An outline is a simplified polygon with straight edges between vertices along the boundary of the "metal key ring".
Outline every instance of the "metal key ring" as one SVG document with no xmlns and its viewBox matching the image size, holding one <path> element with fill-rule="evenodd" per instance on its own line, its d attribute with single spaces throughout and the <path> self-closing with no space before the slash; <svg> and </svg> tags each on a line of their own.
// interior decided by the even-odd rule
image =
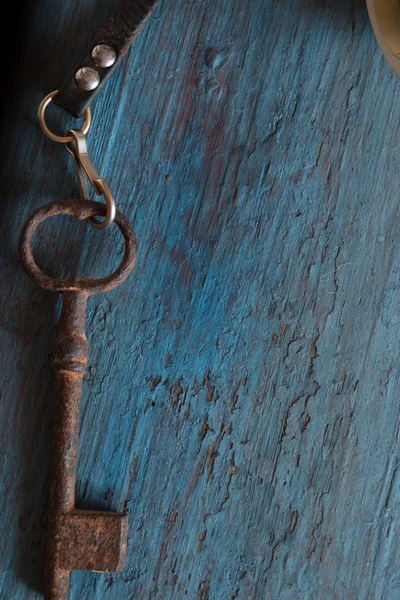
<svg viewBox="0 0 400 600">
<path fill-rule="evenodd" d="M 59 93 L 57 89 L 46 96 L 42 101 L 39 106 L 38 113 L 38 118 L 39 124 L 44 134 L 54 142 L 63 143 L 68 143 L 74 141 L 74 135 L 66 135 L 60 136 L 53 133 L 48 127 L 45 121 L 45 112 L 47 107 L 52 101 L 54 97 Z M 84 116 L 84 122 L 82 128 L 82 132 L 86 135 L 90 129 L 91 121 L 91 110 L 89 106 L 85 111 Z"/>
<path fill-rule="evenodd" d="M 61 292 L 87 292 L 87 296 L 112 290 L 118 286 L 128 277 L 134 266 L 136 258 L 137 243 L 133 229 L 130 223 L 122 213 L 116 210 L 115 221 L 125 239 L 125 252 L 120 266 L 112 273 L 104 278 L 94 279 L 88 279 L 78 275 L 66 278 L 53 278 L 46 274 L 39 268 L 34 259 L 31 244 L 34 233 L 40 224 L 52 216 L 63 215 L 72 216 L 79 220 L 84 220 L 94 216 L 104 216 L 106 209 L 104 204 L 92 201 L 72 200 L 65 200 L 45 204 L 32 214 L 26 222 L 21 234 L 19 248 L 22 262 L 27 273 L 36 284 L 47 290 Z"/>
</svg>

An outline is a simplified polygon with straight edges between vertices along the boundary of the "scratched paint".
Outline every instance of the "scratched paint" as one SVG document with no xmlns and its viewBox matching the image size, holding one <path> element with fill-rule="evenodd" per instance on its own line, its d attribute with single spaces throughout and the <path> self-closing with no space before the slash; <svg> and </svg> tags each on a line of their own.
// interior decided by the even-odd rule
<svg viewBox="0 0 400 600">
<path fill-rule="evenodd" d="M 132 219 L 139 242 L 138 262 L 131 279 L 112 294 L 90 300 L 87 331 L 92 350 L 83 399 L 77 496 L 80 507 L 128 511 L 130 522 L 127 568 L 123 575 L 72 574 L 72 599 L 331 600 L 398 599 L 399 486 L 398 482 L 400 222 L 398 195 L 399 83 L 377 50 L 362 2 L 182 1 L 165 1 L 135 43 L 127 60 L 97 103 L 89 144 L 93 161 L 114 190 L 120 207 Z M 49 460 L 54 394 L 51 358 L 60 306 L 53 294 L 36 289 L 23 273 L 17 257 L 18 225 L 41 203 L 76 195 L 73 170 L 66 152 L 43 138 L 35 122 L 36 107 L 111 12 L 110 2 L 89 0 L 51 3 L 41 0 L 32 9 L 9 122 L 3 129 L 7 150 L 2 161 L 1 414 L 1 480 L 0 598 L 41 599 Z M 79 270 L 89 276 L 107 274 L 118 260 L 116 232 L 102 233 L 61 220 L 39 231 L 36 253 L 41 266 L 58 275 Z M 54 109 L 52 126 L 59 126 Z"/>
</svg>

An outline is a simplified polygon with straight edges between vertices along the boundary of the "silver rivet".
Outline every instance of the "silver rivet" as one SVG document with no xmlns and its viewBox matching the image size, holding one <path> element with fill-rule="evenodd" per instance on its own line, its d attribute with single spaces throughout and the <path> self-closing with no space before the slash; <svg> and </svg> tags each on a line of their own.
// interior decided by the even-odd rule
<svg viewBox="0 0 400 600">
<path fill-rule="evenodd" d="M 94 47 L 92 51 L 91 56 L 96 66 L 103 68 L 107 68 L 112 66 L 115 62 L 117 57 L 116 53 L 113 47 L 107 44 L 99 44 Z"/>
<path fill-rule="evenodd" d="M 78 70 L 75 76 L 75 81 L 79 88 L 85 91 L 91 91 L 97 88 L 100 82 L 100 76 L 98 72 L 94 69 L 89 67 L 83 67 Z"/>
</svg>

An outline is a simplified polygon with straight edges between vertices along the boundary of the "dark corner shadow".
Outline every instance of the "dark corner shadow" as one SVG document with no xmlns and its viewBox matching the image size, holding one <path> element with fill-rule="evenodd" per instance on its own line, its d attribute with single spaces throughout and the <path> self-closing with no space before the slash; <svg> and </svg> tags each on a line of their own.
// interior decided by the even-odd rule
<svg viewBox="0 0 400 600">
<path fill-rule="evenodd" d="M 27 189 L 25 201 L 28 205 L 30 189 L 39 189 L 46 174 L 35 172 L 35 166 L 17 164 L 6 169 L 3 165 L 9 149 L 9 136 L 14 134 L 13 124 L 15 115 L 26 127 L 27 136 L 22 136 L 20 125 L 18 144 L 33 143 L 41 136 L 36 119 L 37 106 L 25 109 L 24 94 L 33 90 L 39 99 L 54 88 L 73 68 L 74 63 L 92 38 L 118 5 L 119 0 L 97 2 L 90 0 L 76 3 L 80 13 L 63 28 L 62 43 L 67 52 L 56 52 L 60 32 L 51 28 L 51 3 L 46 0 L 37 3 L 30 0 L 20 0 L 14 7 L 8 4 L 0 45 L 2 56 L 8 58 L 2 66 L 2 81 L 0 97 L 0 171 L 2 179 L 2 191 L 0 197 L 1 252 L 6 273 L 2 273 L 3 289 L 15 287 L 18 279 L 23 282 L 22 269 L 18 259 L 17 239 L 23 224 L 14 220 L 16 203 L 16 189 Z M 40 377 L 30 387 L 27 372 L 18 368 L 14 371 L 15 385 L 24 389 L 19 400 L 21 414 L 29 416 L 29 423 L 25 420 L 20 436 L 14 440 L 21 459 L 21 470 L 14 479 L 14 485 L 21 487 L 14 510 L 19 517 L 19 530 L 9 535 L 14 547 L 7 550 L 15 554 L 16 576 L 33 590 L 42 593 L 46 538 L 47 485 L 49 470 L 55 395 L 55 387 L 51 364 L 51 358 L 56 331 L 55 315 L 59 300 L 58 295 L 38 290 L 34 286 L 21 283 L 18 287 L 17 297 L 21 305 L 29 309 L 31 314 L 22 316 L 35 333 L 35 343 L 40 350 L 36 353 L 29 350 L 29 372 L 39 373 Z M 67 155 L 64 163 L 58 159 L 51 174 L 51 186 L 48 193 L 58 199 L 64 195 L 60 189 L 60 181 L 65 181 L 63 168 L 67 161 Z M 3 296 L 2 319 L 16 318 L 6 292 Z M 32 456 L 26 447 L 28 431 L 34 442 Z M 39 15 L 45 15 L 46 7 L 48 29 L 43 36 L 44 24 Z M 14 590 L 0 589 L 0 593 L 9 593 L 10 597 L 14 595 Z M 24 340 L 16 338 L 15 342 L 22 349 Z M 48 154 L 56 151 L 48 144 Z M 37 151 L 43 151 L 39 142 Z M 82 25 L 76 28 L 77 19 Z M 21 110 L 27 111 L 21 118 Z M 37 134 L 31 134 L 37 127 Z"/>
<path fill-rule="evenodd" d="M 326 16 L 326 20 L 330 28 L 337 26 L 343 28 L 343 23 L 354 32 L 360 27 L 364 28 L 369 21 L 368 12 L 366 4 L 366 0 L 307 0 L 306 6 L 306 10 L 309 16 L 316 15 L 320 18 Z M 310 22 L 310 31 L 312 31 L 312 22 Z"/>
<path fill-rule="evenodd" d="M 1 166 L 7 154 L 9 145 L 9 136 L 14 134 L 13 124 L 16 116 L 23 119 L 28 135 L 36 130 L 38 140 L 43 139 L 37 121 L 37 110 L 40 100 L 51 91 L 58 88 L 70 74 L 79 58 L 103 24 L 114 12 L 121 0 L 100 1 L 88 0 L 76 2 L 78 7 L 75 18 L 61 24 L 55 29 L 48 14 L 52 5 L 46 9 L 46 0 L 42 0 L 39 4 L 30 0 L 20 0 L 13 8 L 10 4 L 7 8 L 8 20 L 0 41 L 1 54 L 8 58 L 2 69 L 0 99 L 0 172 L 3 180 L 4 170 Z M 12 199 L 12 182 L 25 176 L 28 185 L 40 185 L 44 174 L 31 172 L 31 165 L 27 165 L 24 173 L 12 171 L 7 172 L 8 186 L 3 185 L 0 200 L 0 222 Z M 60 109 L 55 108 L 57 124 L 62 126 L 68 120 L 69 127 L 76 126 L 75 120 Z M 38 104 L 21 110 L 26 92 L 33 92 Z M 55 169 L 50 176 L 54 183 L 54 193 L 59 195 L 59 177 L 63 173 Z M 22 145 L 31 135 L 20 137 Z M 49 145 L 49 153 L 56 150 Z M 60 29 L 63 35 L 60 40 Z"/>
<path fill-rule="evenodd" d="M 323 8 L 336 9 L 342 9 L 346 12 L 348 11 L 353 12 L 358 11 L 367 12 L 366 0 L 308 0 L 307 5 L 310 7 L 325 9 Z"/>
<path fill-rule="evenodd" d="M 49 329 L 41 328 L 37 341 L 45 351 L 30 361 L 30 369 L 37 369 L 40 373 L 40 382 L 31 387 L 27 386 L 21 398 L 21 410 L 26 413 L 34 395 L 36 404 L 33 422 L 36 428 L 28 426 L 32 436 L 36 436 L 37 441 L 35 448 L 34 457 L 25 454 L 22 438 L 16 441 L 20 446 L 21 453 L 24 458 L 23 466 L 20 473 L 21 489 L 21 501 L 15 508 L 19 515 L 19 535 L 22 535 L 23 543 L 16 544 L 14 549 L 17 566 L 16 573 L 17 579 L 22 580 L 33 591 L 42 593 L 44 589 L 44 574 L 47 522 L 48 478 L 52 437 L 50 425 L 53 421 L 54 405 L 49 399 L 55 399 L 55 382 L 52 366 L 52 349 L 55 335 L 54 326 L 54 316 L 56 312 L 57 296 L 49 293 L 40 298 L 41 311 L 48 316 Z M 35 319 L 35 314 L 33 310 L 30 318 Z M 43 355 L 47 356 L 47 360 L 43 360 Z M 18 340 L 22 344 L 22 340 Z"/>
</svg>

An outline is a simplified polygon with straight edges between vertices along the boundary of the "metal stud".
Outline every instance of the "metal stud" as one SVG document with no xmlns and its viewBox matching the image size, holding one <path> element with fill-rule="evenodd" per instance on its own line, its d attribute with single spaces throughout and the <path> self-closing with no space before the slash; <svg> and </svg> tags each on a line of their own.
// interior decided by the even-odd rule
<svg viewBox="0 0 400 600">
<path fill-rule="evenodd" d="M 83 67 L 78 70 L 75 76 L 75 81 L 79 88 L 85 91 L 91 91 L 95 89 L 99 86 L 100 80 L 100 76 L 98 72 L 94 68 L 88 67 Z"/>
<path fill-rule="evenodd" d="M 91 56 L 96 66 L 103 68 L 108 68 L 112 66 L 116 61 L 117 55 L 113 47 L 107 44 L 99 44 L 94 47 L 92 51 Z"/>
</svg>

